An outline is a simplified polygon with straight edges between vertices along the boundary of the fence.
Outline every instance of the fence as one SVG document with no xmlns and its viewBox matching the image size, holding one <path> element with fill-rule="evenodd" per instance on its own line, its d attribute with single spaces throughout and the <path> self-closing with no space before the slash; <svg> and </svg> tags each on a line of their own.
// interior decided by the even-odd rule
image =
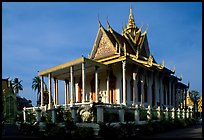
<svg viewBox="0 0 204 140">
<path fill-rule="evenodd" d="M 63 105 L 59 106 L 53 106 L 53 108 L 48 110 L 47 106 L 37 107 L 24 108 L 23 113 L 24 122 L 30 122 L 29 118 L 29 114 L 33 114 L 35 117 L 35 121 L 40 122 L 42 117 L 43 112 L 50 112 L 52 122 L 56 122 L 56 118 L 57 114 L 56 110 L 60 107 L 65 110 L 69 110 L 71 114 L 71 116 L 75 122 L 78 122 L 79 109 L 80 107 L 84 107 L 95 108 L 91 110 L 94 112 L 90 112 L 90 110 L 85 110 L 83 115 L 79 117 L 91 117 L 88 115 L 92 115 L 93 119 L 89 119 L 92 122 L 134 122 L 138 124 L 143 124 L 150 120 L 154 121 L 158 121 L 162 119 L 172 119 L 179 118 L 177 119 L 192 118 L 193 116 L 193 111 L 190 109 L 185 109 L 187 110 L 176 108 L 178 109 L 172 108 L 161 108 L 159 105 L 157 108 L 153 108 L 149 106 L 147 108 L 141 107 L 136 105 L 135 107 L 129 107 L 122 105 L 102 104 L 95 104 L 97 105 L 89 104 L 77 104 L 73 106 L 67 106 Z M 83 120 L 83 121 L 88 119 L 81 119 Z"/>
</svg>

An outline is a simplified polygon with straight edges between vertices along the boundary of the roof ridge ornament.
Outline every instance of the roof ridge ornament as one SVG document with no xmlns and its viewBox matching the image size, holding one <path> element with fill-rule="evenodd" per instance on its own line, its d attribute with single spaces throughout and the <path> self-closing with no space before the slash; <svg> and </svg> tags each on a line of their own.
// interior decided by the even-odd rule
<svg viewBox="0 0 204 140">
<path fill-rule="evenodd" d="M 175 74 L 176 68 L 174 65 L 172 72 L 173 70 L 173 74 Z"/>
<path fill-rule="evenodd" d="M 136 51 L 136 59 L 138 59 L 139 53 L 138 48 Z"/>
<path fill-rule="evenodd" d="M 180 80 L 182 81 L 182 73 L 180 76 Z"/>
<path fill-rule="evenodd" d="M 151 66 L 152 66 L 153 58 L 151 54 L 150 55 L 148 59 L 148 65 Z"/>
<path fill-rule="evenodd" d="M 108 26 L 108 31 L 111 31 L 111 27 L 108 21 L 108 17 L 107 15 L 106 19 Z"/>
<path fill-rule="evenodd" d="M 100 27 L 102 26 L 99 18 L 99 14 L 98 17 L 99 28 Z"/>
<path fill-rule="evenodd" d="M 145 31 L 147 33 L 149 26 L 149 25 L 148 23 Z"/>
<path fill-rule="evenodd" d="M 161 68 L 164 68 L 164 58 L 162 61 Z"/>
</svg>

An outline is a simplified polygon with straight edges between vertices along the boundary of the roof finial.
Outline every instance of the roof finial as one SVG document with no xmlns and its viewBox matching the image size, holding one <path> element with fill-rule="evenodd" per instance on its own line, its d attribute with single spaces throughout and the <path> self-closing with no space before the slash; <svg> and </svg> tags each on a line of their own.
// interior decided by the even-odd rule
<svg viewBox="0 0 204 140">
<path fill-rule="evenodd" d="M 108 15 L 106 18 L 108 26 L 108 27 L 109 32 L 111 28 L 109 23 L 108 20 Z"/>
<path fill-rule="evenodd" d="M 132 15 L 132 3 L 130 1 L 130 15 Z"/>
<path fill-rule="evenodd" d="M 164 59 L 162 59 L 162 63 L 161 66 L 163 69 L 164 65 Z"/>
<path fill-rule="evenodd" d="M 180 80 L 182 80 L 182 74 L 180 74 Z"/>
<path fill-rule="evenodd" d="M 101 27 L 101 23 L 99 17 L 99 13 L 98 15 L 98 19 L 99 27 Z"/>
<path fill-rule="evenodd" d="M 147 24 L 146 31 L 147 33 L 149 25 L 149 24 Z"/>
<path fill-rule="evenodd" d="M 133 15 L 132 10 L 132 3 L 130 3 L 130 12 L 129 16 L 128 25 L 127 24 L 128 28 L 136 28 L 136 25 L 135 24 Z"/>
<path fill-rule="evenodd" d="M 175 73 L 176 69 L 175 65 L 173 68 L 173 73 Z"/>
</svg>

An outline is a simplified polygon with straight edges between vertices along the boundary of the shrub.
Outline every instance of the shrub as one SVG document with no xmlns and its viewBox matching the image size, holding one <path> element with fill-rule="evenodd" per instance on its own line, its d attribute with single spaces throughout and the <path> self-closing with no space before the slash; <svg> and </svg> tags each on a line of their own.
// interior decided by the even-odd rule
<svg viewBox="0 0 204 140">
<path fill-rule="evenodd" d="M 134 115 L 134 113 L 130 111 L 125 111 L 124 116 L 124 120 L 128 122 L 129 121 L 134 121 L 135 120 Z"/>
<path fill-rule="evenodd" d="M 147 119 L 147 111 L 143 109 L 139 108 L 139 120 L 142 121 L 148 120 Z"/>
<path fill-rule="evenodd" d="M 99 123 L 99 128 L 100 126 L 99 133 L 98 132 L 99 136 L 105 139 L 109 139 L 113 138 L 116 139 L 117 137 L 117 133 L 118 135 L 117 130 L 117 128 L 113 125 L 110 124 L 112 123 L 108 123 L 107 125 L 104 123 Z"/>
<path fill-rule="evenodd" d="M 94 138 L 94 131 L 92 127 L 77 127 L 77 128 L 72 135 L 72 138 Z"/>
<path fill-rule="evenodd" d="M 31 136 L 40 136 L 41 134 L 39 130 L 39 123 L 31 123 L 33 124 L 25 123 L 20 123 L 19 130 L 19 131 L 22 135 Z"/>
<path fill-rule="evenodd" d="M 107 123 L 114 122 L 119 122 L 119 114 L 116 112 L 111 112 L 105 111 L 104 114 L 104 122 L 109 122 Z"/>
</svg>

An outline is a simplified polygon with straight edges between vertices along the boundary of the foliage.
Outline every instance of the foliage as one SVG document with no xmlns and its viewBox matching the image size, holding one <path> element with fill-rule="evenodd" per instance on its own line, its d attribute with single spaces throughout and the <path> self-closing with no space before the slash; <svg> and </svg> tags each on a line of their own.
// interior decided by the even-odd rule
<svg viewBox="0 0 204 140">
<path fill-rule="evenodd" d="M 107 123 L 114 122 L 118 122 L 119 120 L 119 116 L 117 112 L 112 112 L 104 111 L 104 122 L 109 122 Z"/>
<path fill-rule="evenodd" d="M 117 133 L 118 135 L 116 127 L 113 125 L 111 125 L 111 123 L 106 124 L 101 122 L 100 124 L 99 122 L 99 128 L 100 126 L 99 133 L 98 132 L 99 136 L 105 139 L 112 139 L 110 138 L 116 139 L 117 137 Z"/>
<path fill-rule="evenodd" d="M 32 90 L 37 91 L 37 105 L 39 105 L 39 102 L 38 97 L 40 93 L 41 87 L 41 80 L 39 76 L 35 76 L 32 80 Z"/>
<path fill-rule="evenodd" d="M 26 114 L 26 121 L 31 123 L 35 123 L 36 122 L 36 118 L 34 112 L 30 111 L 29 110 Z"/>
<path fill-rule="evenodd" d="M 125 111 L 124 116 L 124 118 L 125 122 L 132 121 L 136 120 L 135 119 L 134 116 L 134 112 L 132 111 L 133 112 L 129 111 Z"/>
<path fill-rule="evenodd" d="M 19 131 L 22 135 L 33 136 L 41 136 L 42 135 L 39 130 L 39 123 L 20 123 L 19 130 Z"/>
<path fill-rule="evenodd" d="M 23 80 L 19 81 L 18 78 L 14 78 L 12 81 L 12 86 L 15 94 L 16 94 L 20 91 L 18 90 L 23 90 L 23 87 L 21 83 L 22 81 Z"/>
<path fill-rule="evenodd" d="M 55 138 L 63 138 L 65 134 L 65 128 L 60 126 L 55 123 L 49 122 L 47 122 L 45 126 L 45 135 L 46 137 Z"/>
<path fill-rule="evenodd" d="M 153 110 L 151 113 L 151 119 L 154 120 L 158 120 L 158 118 L 157 111 Z"/>
<path fill-rule="evenodd" d="M 92 127 L 77 127 L 77 128 L 72 135 L 72 138 L 86 138 L 86 139 L 90 138 L 94 138 L 94 131 Z"/>
<path fill-rule="evenodd" d="M 41 104 L 40 103 L 41 88 L 41 80 L 39 76 L 35 76 L 32 80 L 32 90 L 37 91 L 37 105 Z M 47 86 L 45 82 L 43 80 L 44 90 L 43 88 L 43 93 L 44 99 L 43 100 L 45 104 L 48 104 L 49 98 Z"/>
<path fill-rule="evenodd" d="M 146 121 L 147 119 L 147 111 L 145 109 L 141 108 L 139 108 L 139 120 L 142 121 Z"/>
</svg>

